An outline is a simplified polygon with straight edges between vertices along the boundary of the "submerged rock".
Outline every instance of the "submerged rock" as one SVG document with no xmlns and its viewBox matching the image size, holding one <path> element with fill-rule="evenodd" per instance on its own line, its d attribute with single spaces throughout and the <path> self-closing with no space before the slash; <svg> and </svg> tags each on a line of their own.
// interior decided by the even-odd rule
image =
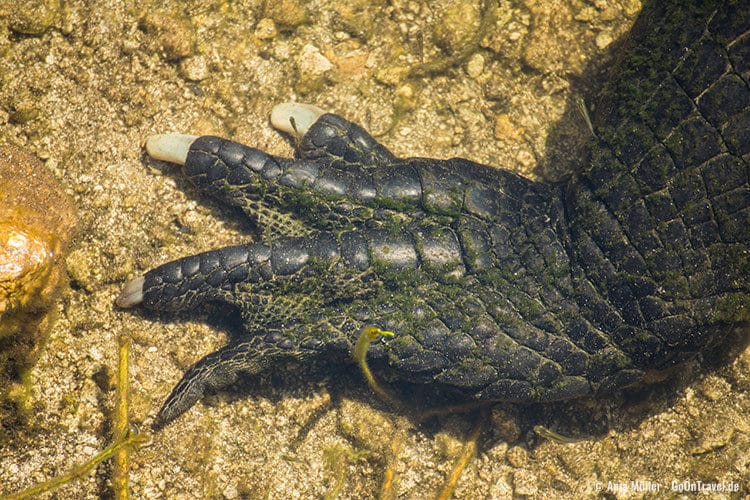
<svg viewBox="0 0 750 500">
<path fill-rule="evenodd" d="M 11 388 L 0 397 L 0 423 L 25 400 L 25 390 L 19 384 L 36 360 L 54 319 L 51 306 L 64 280 L 64 257 L 75 230 L 76 220 L 74 205 L 54 176 L 35 158 L 17 147 L 1 147 L 0 152 L 0 387 Z"/>
</svg>

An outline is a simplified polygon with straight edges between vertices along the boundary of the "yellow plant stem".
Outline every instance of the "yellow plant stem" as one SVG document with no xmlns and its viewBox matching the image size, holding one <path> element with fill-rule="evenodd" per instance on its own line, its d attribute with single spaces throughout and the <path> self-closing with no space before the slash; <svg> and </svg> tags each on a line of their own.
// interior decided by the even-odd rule
<svg viewBox="0 0 750 500">
<path fill-rule="evenodd" d="M 578 438 L 566 436 L 558 433 L 547 428 L 541 425 L 535 425 L 533 428 L 534 432 L 541 437 L 547 439 L 552 440 L 559 443 L 565 444 L 569 444 L 591 439 L 594 436 L 586 436 Z"/>
<path fill-rule="evenodd" d="M 85 463 L 74 468 L 70 471 L 62 475 L 34 486 L 26 490 L 0 498 L 0 500 L 19 500 L 34 497 L 40 494 L 51 491 L 60 486 L 84 476 L 102 462 L 112 457 L 122 449 L 135 445 L 144 444 L 150 440 L 147 436 L 138 434 L 129 436 L 121 441 L 113 443 Z"/>
<path fill-rule="evenodd" d="M 390 453 L 387 454 L 387 462 L 379 496 L 379 500 L 388 500 L 395 498 L 394 485 L 396 474 L 395 470 L 398 454 L 399 454 L 403 439 L 403 432 L 398 432 L 391 443 L 390 448 Z"/>
<path fill-rule="evenodd" d="M 129 435 L 129 361 L 130 337 L 124 334 L 119 338 L 118 361 L 118 380 L 116 392 L 115 427 L 114 438 L 115 442 L 123 440 Z M 117 452 L 113 469 L 113 488 L 116 500 L 127 500 L 129 496 L 129 447 L 123 447 Z"/>
<path fill-rule="evenodd" d="M 126 500 L 130 497 L 128 492 L 129 454 L 131 446 L 143 444 L 151 440 L 148 436 L 137 434 L 132 436 L 129 431 L 129 358 L 130 338 L 124 335 L 119 339 L 118 360 L 118 378 L 116 394 L 115 425 L 114 442 L 102 451 L 83 464 L 62 475 L 36 485 L 26 490 L 6 496 L 0 497 L 0 500 L 19 500 L 33 497 L 53 490 L 65 484 L 84 476 L 102 462 L 114 456 L 115 462 L 113 473 L 113 485 L 115 496 L 118 500 Z"/>
<path fill-rule="evenodd" d="M 441 500 L 447 500 L 452 496 L 458 481 L 476 451 L 478 439 L 489 417 L 489 405 L 485 402 L 470 402 L 438 409 L 428 410 L 419 421 L 424 421 L 431 416 L 469 411 L 478 407 L 480 408 L 480 415 L 465 444 L 463 451 L 438 497 Z M 393 406 L 399 408 L 403 406 L 399 401 L 376 381 L 369 367 L 366 357 L 367 351 L 371 343 L 381 337 L 390 337 L 395 334 L 389 331 L 385 331 L 373 326 L 368 326 L 363 328 L 354 349 L 354 356 L 363 374 L 372 390 L 382 399 Z M 393 482 L 395 478 L 395 455 L 401 441 L 399 437 L 392 444 L 393 457 L 389 457 L 380 491 L 379 499 L 387 499 L 393 496 Z"/>
<path fill-rule="evenodd" d="M 484 428 L 489 416 L 488 408 L 484 407 L 482 410 L 464 446 L 463 452 L 457 461 L 443 489 L 437 498 L 440 500 L 446 500 L 452 497 L 454 490 L 461 475 L 474 455 L 476 451 L 478 439 L 481 433 Z"/>
</svg>

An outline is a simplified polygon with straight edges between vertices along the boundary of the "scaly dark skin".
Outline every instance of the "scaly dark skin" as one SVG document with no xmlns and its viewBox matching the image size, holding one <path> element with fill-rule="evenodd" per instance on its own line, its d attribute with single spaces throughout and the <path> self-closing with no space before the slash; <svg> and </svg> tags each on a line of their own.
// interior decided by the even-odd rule
<svg viewBox="0 0 750 500">
<path fill-rule="evenodd" d="M 191 310 L 207 301 L 225 302 L 239 309 L 244 329 L 229 344 L 191 366 L 167 400 L 153 425 L 161 427 L 191 407 L 202 395 L 233 383 L 241 373 L 259 373 L 286 358 L 348 360 L 362 328 L 370 325 L 396 334 L 372 345 L 367 356 L 389 379 L 442 384 L 471 400 L 545 402 L 605 393 L 640 382 L 648 371 L 671 368 L 718 340 L 732 326 L 750 319 L 750 15 L 747 7 L 714 2 L 696 5 L 658 3 L 642 14 L 618 64 L 616 77 L 604 88 L 593 121 L 596 135 L 580 173 L 561 185 L 533 182 L 513 173 L 461 159 L 397 158 L 359 127 L 332 113 L 321 116 L 300 140 L 299 159 L 280 158 L 217 137 L 201 137 L 191 144 L 182 173 L 203 191 L 243 210 L 259 229 L 259 241 L 216 250 L 163 264 L 126 289 L 118 303 L 163 311 Z"/>
</svg>

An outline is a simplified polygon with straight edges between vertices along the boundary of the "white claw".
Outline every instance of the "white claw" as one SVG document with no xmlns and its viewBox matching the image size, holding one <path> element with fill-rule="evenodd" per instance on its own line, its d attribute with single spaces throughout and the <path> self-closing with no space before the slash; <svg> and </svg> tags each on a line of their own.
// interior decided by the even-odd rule
<svg viewBox="0 0 750 500">
<path fill-rule="evenodd" d="M 321 115 L 325 114 L 325 111 L 313 105 L 291 102 L 276 105 L 271 112 L 271 122 L 274 127 L 284 132 L 295 135 L 299 138 L 305 135 L 312 124 L 314 124 Z"/>
<path fill-rule="evenodd" d="M 181 134 L 161 134 L 148 137 L 146 141 L 146 150 L 149 156 L 155 159 L 183 165 L 185 164 L 188 152 L 191 145 L 198 137 L 193 135 Z"/>
<path fill-rule="evenodd" d="M 116 304 L 120 307 L 127 308 L 134 306 L 142 302 L 143 298 L 143 287 L 145 280 L 144 276 L 139 276 L 128 283 L 123 289 L 120 295 L 116 300 Z"/>
</svg>

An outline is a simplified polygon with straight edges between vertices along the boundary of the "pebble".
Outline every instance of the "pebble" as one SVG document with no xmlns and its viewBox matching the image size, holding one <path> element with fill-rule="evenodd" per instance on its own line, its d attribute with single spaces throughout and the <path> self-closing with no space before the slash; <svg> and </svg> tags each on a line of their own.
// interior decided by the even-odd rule
<svg viewBox="0 0 750 500">
<path fill-rule="evenodd" d="M 181 76 L 182 76 L 187 80 L 197 82 L 206 79 L 209 73 L 208 64 L 205 57 L 201 55 L 195 55 L 197 56 L 189 57 L 181 61 L 179 67 Z"/>
<path fill-rule="evenodd" d="M 514 446 L 508 450 L 507 455 L 507 460 L 513 467 L 520 468 L 524 467 L 528 465 L 528 452 L 523 448 L 519 446 Z"/>
<path fill-rule="evenodd" d="M 508 142 L 518 143 L 522 142 L 523 138 L 524 129 L 516 125 L 507 114 L 502 114 L 496 115 L 494 122 L 494 135 L 497 140 L 502 140 Z"/>
<path fill-rule="evenodd" d="M 330 60 L 323 55 L 318 48 L 310 44 L 307 44 L 302 48 L 298 62 L 298 67 L 301 73 L 308 73 L 312 75 L 320 75 L 333 68 L 333 65 Z"/>
<path fill-rule="evenodd" d="M 194 53 L 197 42 L 194 28 L 189 20 L 176 11 L 166 10 L 152 10 L 141 20 L 141 24 L 147 33 L 155 34 L 157 39 L 163 50 L 165 58 L 169 61 L 177 61 L 190 56 Z"/>
<path fill-rule="evenodd" d="M 481 76 L 484 70 L 485 60 L 482 54 L 477 53 L 472 55 L 467 64 L 467 73 L 471 78 L 476 79 Z"/>
<path fill-rule="evenodd" d="M 445 50 L 450 54 L 456 53 L 466 46 L 479 25 L 480 19 L 480 13 L 477 5 L 470 2 L 462 2 L 447 8 L 435 28 L 433 34 L 436 44 Z"/>
<path fill-rule="evenodd" d="M 269 40 L 275 38 L 278 34 L 275 22 L 269 18 L 262 18 L 257 24 L 254 33 L 255 37 L 260 40 Z"/>
<path fill-rule="evenodd" d="M 334 67 L 331 61 L 322 54 L 319 49 L 311 44 L 306 44 L 301 51 L 297 63 L 298 74 L 295 86 L 295 91 L 304 94 L 321 89 L 325 82 L 325 73 Z"/>
<path fill-rule="evenodd" d="M 623 9 L 627 17 L 631 18 L 636 16 L 640 11 L 642 7 L 641 0 L 624 0 L 623 5 Z"/>
<path fill-rule="evenodd" d="M 271 2 L 265 2 L 264 15 L 272 20 L 278 25 L 292 29 L 307 22 L 309 18 L 305 7 L 303 3 L 297 0 L 279 0 Z"/>
<path fill-rule="evenodd" d="M 595 43 L 598 49 L 604 49 L 612 43 L 613 41 L 612 35 L 610 33 L 602 31 L 597 35 L 595 39 Z"/>
<path fill-rule="evenodd" d="M 41 35 L 47 31 L 54 23 L 60 14 L 61 6 L 60 0 L 16 0 L 15 4 L 10 10 L 10 14 L 8 19 L 10 29 L 17 33 L 28 35 Z"/>
<path fill-rule="evenodd" d="M 86 248 L 78 248 L 70 253 L 65 262 L 67 273 L 74 285 L 90 293 L 93 291 L 98 282 L 93 271 L 99 267 L 99 253 Z"/>
</svg>

